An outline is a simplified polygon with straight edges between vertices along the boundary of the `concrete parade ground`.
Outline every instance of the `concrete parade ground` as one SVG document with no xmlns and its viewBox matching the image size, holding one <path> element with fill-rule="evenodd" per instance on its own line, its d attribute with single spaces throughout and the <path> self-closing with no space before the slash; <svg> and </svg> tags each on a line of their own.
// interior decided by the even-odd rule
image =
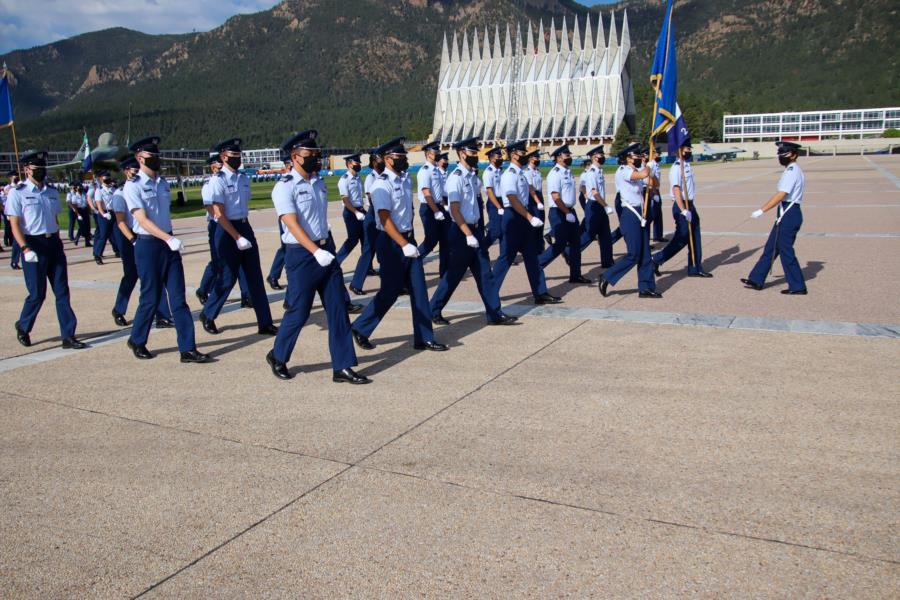
<svg viewBox="0 0 900 600">
<path fill-rule="evenodd" d="M 755 221 L 749 215 L 774 193 L 781 169 L 774 159 L 696 166 L 697 205 L 702 221 L 704 265 L 713 279 L 686 278 L 686 251 L 665 265 L 657 286 L 664 299 L 639 299 L 633 270 L 603 299 L 594 285 L 570 285 L 562 258 L 547 267 L 548 286 L 564 303 L 548 307 L 533 306 L 523 266 L 512 267 L 502 293 L 506 312 L 522 317 L 515 327 L 486 327 L 473 280 L 464 280 L 444 314 L 452 324 L 436 328 L 436 339 L 452 346 L 446 354 L 414 351 L 408 298 L 403 297 L 372 336 L 375 350 L 357 352 L 368 387 L 332 384 L 324 314 L 318 302 L 289 365 L 296 378 L 277 380 L 264 359 L 273 339 L 257 335 L 253 311 L 230 302 L 217 322 L 222 334 L 211 337 L 195 322 L 199 349 L 216 358 L 210 365 L 179 364 L 174 330 L 154 330 L 147 345 L 158 357 L 139 362 L 124 345 L 129 329 L 117 328 L 110 315 L 122 267 L 108 247 L 104 266 L 94 264 L 89 250 L 65 242 L 78 337 L 91 344 L 90 350 L 61 350 L 52 294 L 48 294 L 27 349 L 17 343 L 13 327 L 26 294 L 21 272 L 9 269 L 9 252 L 0 255 L 0 598 L 259 597 L 600 598 L 898 598 L 900 573 L 900 157 L 896 156 L 801 157 L 806 183 L 803 226 L 795 245 L 810 295 L 789 297 L 779 261 L 762 292 L 742 288 L 774 221 L 774 211 Z M 201 308 L 193 293 L 208 259 L 205 222 L 198 217 L 175 221 L 175 233 L 187 244 L 184 260 L 191 310 Z M 266 273 L 279 242 L 273 209 L 252 212 Z M 339 203 L 330 203 L 330 220 L 338 245 L 346 236 Z M 597 244 L 585 251 L 585 276 L 600 277 Z M 436 252 L 425 264 L 430 293 L 438 284 Z M 284 294 L 267 288 L 277 325 Z M 673 228 L 669 199 L 663 199 L 667 236 Z M 363 303 L 377 290 L 378 277 L 368 278 Z M 343 270 L 351 272 L 359 252 L 354 250 Z M 126 317 L 130 320 L 138 303 L 135 291 Z"/>
</svg>

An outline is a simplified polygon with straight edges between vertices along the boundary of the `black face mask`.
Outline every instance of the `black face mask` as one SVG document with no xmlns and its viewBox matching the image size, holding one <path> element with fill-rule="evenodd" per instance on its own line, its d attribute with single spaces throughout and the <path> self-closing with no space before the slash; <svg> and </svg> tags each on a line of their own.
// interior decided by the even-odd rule
<svg viewBox="0 0 900 600">
<path fill-rule="evenodd" d="M 466 156 L 465 158 L 465 162 L 468 166 L 472 168 L 476 168 L 478 164 L 479 160 L 478 161 L 478 156 Z"/>
<path fill-rule="evenodd" d="M 605 157 L 601 157 L 596 160 L 597 164 L 601 165 L 605 164 L 606 160 L 606 158 Z"/>
<path fill-rule="evenodd" d="M 36 167 L 32 167 L 32 178 L 38 181 L 43 181 L 45 178 L 48 170 L 44 167 L 40 167 L 34 166 Z"/>
<path fill-rule="evenodd" d="M 691 162 L 693 158 L 693 156 L 692 152 L 684 152 L 683 157 L 685 162 Z"/>
<path fill-rule="evenodd" d="M 496 168 L 500 168 L 504 162 L 502 158 L 498 158 L 494 160 L 493 160 L 491 164 Z"/>
<path fill-rule="evenodd" d="M 147 168 L 155 172 L 159 171 L 161 165 L 161 161 L 159 156 L 150 156 L 145 158 L 144 163 Z"/>
<path fill-rule="evenodd" d="M 361 167 L 361 165 L 357 164 L 352 164 L 348 167 L 350 171 L 355 174 L 359 172 Z"/>
<path fill-rule="evenodd" d="M 642 165 L 642 159 L 635 159 L 633 163 L 633 167 L 636 169 L 641 169 Z"/>
<path fill-rule="evenodd" d="M 779 163 L 783 166 L 787 166 L 792 162 L 789 155 L 779 155 L 778 158 Z"/>
<path fill-rule="evenodd" d="M 563 164 L 567 167 L 571 166 L 572 162 L 572 158 L 570 157 L 563 159 Z"/>
<path fill-rule="evenodd" d="M 302 157 L 301 168 L 307 173 L 317 173 L 321 170 L 322 166 L 322 162 L 320 157 L 312 156 Z"/>
<path fill-rule="evenodd" d="M 408 159 L 405 157 L 401 158 L 397 158 L 393 159 L 393 170 L 398 173 L 405 172 L 409 166 Z"/>
<path fill-rule="evenodd" d="M 237 170 L 240 166 L 242 162 L 242 157 L 226 157 L 226 164 L 233 170 Z"/>
</svg>

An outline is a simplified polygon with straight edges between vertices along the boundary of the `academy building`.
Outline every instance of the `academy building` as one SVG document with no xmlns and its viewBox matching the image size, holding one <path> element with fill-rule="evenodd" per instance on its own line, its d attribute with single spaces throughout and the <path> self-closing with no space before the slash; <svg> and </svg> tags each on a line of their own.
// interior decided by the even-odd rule
<svg viewBox="0 0 900 600">
<path fill-rule="evenodd" d="M 521 27 L 516 25 L 514 37 L 508 24 L 502 44 L 499 26 L 495 26 L 492 44 L 486 27 L 483 32 L 461 33 L 462 42 L 454 32 L 449 48 L 444 34 L 431 139 L 447 144 L 473 135 L 486 140 L 526 139 L 531 144 L 547 145 L 552 144 L 594 145 L 612 140 L 618 127 L 624 121 L 633 131 L 635 110 L 629 56 L 631 48 L 627 14 L 623 15 L 619 28 L 612 13 L 607 37 L 601 15 L 593 23 L 590 16 L 582 23 L 576 18 L 571 32 L 564 17 L 561 31 L 557 31 L 552 19 L 548 29 L 539 21 L 536 32 L 529 22 L 523 40 Z"/>
<path fill-rule="evenodd" d="M 834 110 L 753 114 L 725 115 L 723 119 L 723 141 L 731 142 L 764 141 L 768 140 L 815 141 L 829 139 L 859 139 L 865 137 L 878 137 L 884 134 L 886 129 L 900 129 L 900 106 L 890 108 Z"/>
</svg>

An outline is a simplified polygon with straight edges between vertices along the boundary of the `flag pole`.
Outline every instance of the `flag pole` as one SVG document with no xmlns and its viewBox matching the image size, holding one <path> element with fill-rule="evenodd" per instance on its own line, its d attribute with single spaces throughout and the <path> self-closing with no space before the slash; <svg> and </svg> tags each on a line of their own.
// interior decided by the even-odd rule
<svg viewBox="0 0 900 600">
<path fill-rule="evenodd" d="M 648 161 L 652 161 L 654 159 L 655 151 L 655 145 L 653 141 L 654 137 L 653 132 L 658 106 L 659 91 L 661 83 L 661 77 L 656 77 L 656 85 L 654 93 L 654 107 L 651 116 L 651 121 L 650 134 L 648 143 L 649 149 L 649 156 Z M 644 201 L 642 210 L 644 219 L 647 219 L 650 194 L 649 185 L 645 187 Z"/>
<path fill-rule="evenodd" d="M 678 151 L 679 157 L 682 163 L 680 171 L 681 187 L 686 210 L 691 210 L 690 199 L 687 192 L 685 169 L 686 162 L 684 158 L 683 148 L 679 148 Z M 692 221 L 687 221 L 688 231 L 689 245 L 691 261 L 695 267 L 699 269 L 699 265 L 697 265 L 695 247 L 693 238 L 692 225 Z M 693 219 L 693 212 L 691 215 Z"/>
<path fill-rule="evenodd" d="M 12 138 L 13 142 L 14 152 L 16 164 L 16 168 L 17 176 L 21 178 L 22 177 L 20 164 L 19 161 L 19 153 L 17 145 L 17 141 L 16 136 L 14 122 L 11 125 Z"/>
</svg>

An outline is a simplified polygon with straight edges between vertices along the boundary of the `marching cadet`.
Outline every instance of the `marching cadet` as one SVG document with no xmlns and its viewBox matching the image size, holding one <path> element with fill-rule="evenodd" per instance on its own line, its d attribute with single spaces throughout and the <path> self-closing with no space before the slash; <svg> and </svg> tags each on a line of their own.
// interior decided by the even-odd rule
<svg viewBox="0 0 900 600">
<path fill-rule="evenodd" d="M 357 344 L 363 349 L 369 350 L 374 348 L 369 337 L 396 300 L 404 285 L 409 289 L 413 321 L 414 348 L 419 350 L 446 351 L 448 346 L 434 341 L 432 325 L 422 260 L 417 247 L 413 231 L 412 182 L 407 172 L 408 166 L 407 153 L 402 143 L 402 138 L 395 138 L 372 152 L 384 158 L 386 168 L 373 184 L 371 190 L 373 209 L 379 213 L 376 223 L 380 233 L 375 244 L 380 265 L 381 287 L 360 316 L 352 323 L 352 334 Z"/>
<path fill-rule="evenodd" d="M 602 167 L 606 160 L 603 144 L 589 150 L 587 154 L 591 162 L 589 167 L 582 173 L 581 180 L 584 186 L 586 199 L 585 214 L 580 242 L 580 248 L 583 253 L 590 243 L 596 239 L 600 250 L 601 268 L 607 269 L 613 265 L 613 245 L 610 229 L 609 216 L 614 210 L 606 204 L 605 183 Z"/>
<path fill-rule="evenodd" d="M 572 156 L 568 145 L 563 145 L 552 152 L 551 157 L 557 162 L 548 175 L 548 191 L 553 202 L 550 207 L 549 215 L 554 241 L 539 257 L 539 264 L 543 269 L 567 249 L 567 260 L 569 267 L 569 283 L 578 284 L 589 284 L 593 282 L 581 274 L 581 264 L 580 229 L 575 210 L 576 198 L 575 181 L 571 171 Z"/>
<path fill-rule="evenodd" d="M 477 172 L 478 160 L 478 138 L 474 137 L 452 144 L 459 158 L 455 170 L 449 175 L 446 188 L 453 224 L 448 235 L 450 257 L 448 270 L 441 279 L 431 301 L 432 323 L 443 325 L 450 324 L 441 313 L 467 271 L 471 271 L 486 311 L 489 325 L 509 325 L 518 320 L 502 312 L 497 288 L 494 283 L 485 240 L 481 208 L 478 202 L 480 183 Z"/>
<path fill-rule="evenodd" d="M 543 192 L 543 179 L 539 168 L 540 160 L 540 151 L 536 150 L 525 156 L 525 167 L 524 171 L 526 179 L 530 185 L 528 211 L 543 222 L 546 222 L 546 216 Z M 543 228 L 536 230 L 538 249 L 539 254 L 545 251 L 546 245 L 554 243 L 549 233 L 545 235 Z"/>
<path fill-rule="evenodd" d="M 649 207 L 650 217 L 649 221 L 651 225 L 651 241 L 663 243 L 669 241 L 664 236 L 664 227 L 661 195 L 660 191 L 661 185 L 661 178 L 660 165 L 658 160 L 648 160 L 648 166 L 651 171 L 651 180 L 655 181 L 655 185 L 651 187 L 650 194 L 650 203 Z M 660 155 L 657 150 L 656 156 Z"/>
<path fill-rule="evenodd" d="M 583 211 L 586 212 L 587 206 L 587 200 L 585 183 L 584 179 L 585 177 L 585 173 L 591 165 L 590 157 L 581 161 L 580 165 L 582 169 L 582 173 L 578 176 L 577 181 L 578 201 Z M 586 225 L 586 219 L 582 221 L 582 230 L 584 230 Z"/>
<path fill-rule="evenodd" d="M 120 282 L 112 314 L 115 324 L 121 327 L 128 325 L 125 315 L 131 295 L 138 280 L 138 272 L 135 260 L 134 246 L 138 239 L 134 231 L 134 217 L 128 209 L 124 198 L 124 187 L 117 189 L 112 195 L 108 209 L 114 213 L 116 228 L 114 235 L 119 235 L 123 275 Z M 168 300 L 168 294 L 164 289 L 160 296 L 155 315 L 155 328 L 169 328 L 174 327 L 173 319 Z M 126 182 L 134 180 L 140 167 L 133 155 L 128 155 L 120 163 L 120 167 L 125 177 Z"/>
<path fill-rule="evenodd" d="M 63 348 L 72 349 L 81 349 L 88 346 L 74 337 L 77 320 L 70 303 L 66 258 L 59 235 L 58 215 L 61 210 L 58 192 L 45 183 L 48 152 L 44 151 L 31 151 L 18 158 L 27 178 L 9 191 L 4 207 L 14 238 L 22 252 L 24 277 L 28 294 L 15 329 L 19 343 L 27 347 L 31 345 L 30 333 L 46 296 L 47 282 L 49 281 L 56 300 L 56 308 Z"/>
<path fill-rule="evenodd" d="M 73 199 L 76 187 L 74 183 L 69 185 L 66 195 L 66 205 L 68 209 L 68 238 L 71 243 L 74 243 L 75 239 L 74 234 L 77 221 L 77 214 L 73 203 Z"/>
<path fill-rule="evenodd" d="M 114 225 L 112 212 L 108 208 L 115 189 L 111 175 L 107 171 L 102 171 L 97 174 L 100 181 L 94 196 L 94 205 L 98 218 L 98 225 L 97 234 L 94 238 L 93 247 L 93 254 L 94 260 L 99 266 L 104 264 L 102 258 L 107 242 L 110 242 Z M 118 251 L 113 242 L 114 249 L 117 255 Z"/>
<path fill-rule="evenodd" d="M 627 248 L 627 253 L 616 262 L 600 278 L 598 285 L 601 296 L 608 296 L 608 286 L 616 284 L 633 266 L 638 266 L 639 298 L 661 298 L 662 294 L 656 292 L 654 276 L 650 255 L 649 234 L 646 221 L 641 214 L 643 207 L 643 180 L 650 177 L 650 169 L 642 163 L 640 144 L 632 144 L 619 153 L 619 166 L 615 179 L 618 192 L 621 198 L 623 209 L 620 226 Z"/>
<path fill-rule="evenodd" d="M 217 224 L 214 236 L 214 242 L 220 264 L 219 276 L 200 315 L 200 320 L 204 330 L 212 335 L 220 333 L 214 321 L 219 314 L 243 269 L 247 280 L 248 291 L 257 320 L 259 335 L 276 335 L 277 329 L 273 322 L 262 275 L 258 245 L 249 220 L 250 182 L 248 176 L 238 172 L 242 159 L 240 138 L 232 138 L 219 143 L 213 148 L 222 161 L 223 167 L 209 182 L 214 218 Z"/>
<path fill-rule="evenodd" d="M 778 183 L 777 191 L 763 207 L 751 213 L 753 218 L 759 218 L 767 211 L 777 206 L 778 210 L 774 226 L 765 245 L 763 254 L 747 278 L 741 280 L 746 287 L 756 290 L 762 290 L 776 255 L 780 255 L 781 261 L 788 287 L 782 294 L 795 295 L 807 295 L 805 280 L 794 250 L 794 243 L 803 221 L 801 209 L 805 186 L 805 177 L 797 161 L 801 145 L 792 142 L 780 141 L 776 143 L 779 163 L 786 168 Z"/>
<path fill-rule="evenodd" d="M 524 172 L 523 163 L 527 154 L 524 140 L 508 144 L 506 150 L 511 164 L 503 174 L 501 180 L 502 199 L 504 210 L 503 218 L 505 247 L 494 264 L 493 274 L 498 295 L 509 269 L 518 253 L 522 253 L 531 290 L 536 304 L 556 304 L 561 302 L 560 298 L 550 295 L 547 290 L 542 270 L 538 262 L 538 251 L 537 244 L 539 237 L 534 234 L 543 230 L 543 221 L 528 210 L 532 188 Z"/>
<path fill-rule="evenodd" d="M 123 191 L 126 206 L 134 219 L 132 230 L 136 237 L 134 248 L 135 263 L 141 283 L 139 301 L 127 344 L 137 359 L 151 359 L 155 357 L 146 347 L 149 331 L 164 291 L 168 294 L 174 319 L 181 363 L 207 363 L 211 358 L 196 349 L 192 316 L 185 299 L 185 282 L 181 254 L 185 245 L 173 235 L 170 213 L 171 196 L 168 182 L 160 175 L 159 136 L 152 136 L 137 141 L 129 146 L 140 166 L 137 176 L 126 182 Z"/>
<path fill-rule="evenodd" d="M 205 304 L 221 273 L 222 268 L 215 242 L 215 234 L 217 227 L 212 198 L 211 180 L 222 168 L 222 160 L 219 154 L 214 154 L 207 159 L 206 164 L 210 167 L 211 177 L 204 181 L 201 188 L 201 197 L 206 213 L 208 240 L 210 252 L 210 260 L 205 268 L 199 285 L 195 293 L 201 304 Z M 243 267 L 238 270 L 238 280 L 241 296 L 241 308 L 252 308 L 252 302 Z"/>
<path fill-rule="evenodd" d="M 369 151 L 369 164 L 370 170 L 364 181 L 363 189 L 367 204 L 367 208 L 363 225 L 363 235 L 361 251 L 349 288 L 350 292 L 356 295 L 364 295 L 363 287 L 367 276 L 375 276 L 379 272 L 373 269 L 376 241 L 379 234 L 376 222 L 376 212 L 373 207 L 371 195 L 371 187 L 384 170 L 385 164 L 383 157 L 375 153 L 375 148 Z"/>
<path fill-rule="evenodd" d="M 364 236 L 364 228 L 363 223 L 366 216 L 364 205 L 362 184 L 358 175 L 361 168 L 361 158 L 359 153 L 343 157 L 348 171 L 338 180 L 338 190 L 344 207 L 342 214 L 347 231 L 347 238 L 338 251 L 336 257 L 337 263 L 342 264 L 345 259 L 362 240 Z"/>
<path fill-rule="evenodd" d="M 449 154 L 446 152 L 438 154 L 437 163 L 438 169 L 442 177 L 442 180 L 445 184 L 448 176 L 449 158 Z M 446 188 L 443 189 L 444 194 L 442 199 L 445 210 L 449 210 L 448 197 L 446 192 Z"/>
<path fill-rule="evenodd" d="M 284 267 L 286 248 L 282 240 L 276 253 L 275 253 L 269 273 L 266 278 L 267 282 L 273 290 L 279 290 L 283 289 L 279 282 Z M 292 168 L 291 158 L 289 154 L 281 151 L 281 160 L 288 174 Z M 284 228 L 281 220 L 277 218 L 277 223 L 279 230 L 279 241 L 284 234 Z M 283 306 L 286 310 L 288 306 L 285 294 L 285 298 Z"/>
<path fill-rule="evenodd" d="M 686 138 L 679 150 L 678 158 L 669 170 L 669 183 L 673 201 L 672 212 L 676 225 L 676 229 L 672 239 L 663 249 L 652 256 L 654 272 L 659 277 L 659 267 L 673 257 L 686 246 L 688 247 L 688 276 L 708 278 L 713 276 L 702 269 L 702 247 L 700 217 L 694 203 L 695 185 L 693 172 L 691 167 L 692 153 L 690 138 Z"/>
<path fill-rule="evenodd" d="M 10 265 L 11 269 L 16 270 L 20 269 L 21 248 L 13 235 L 9 219 L 4 210 L 3 218 L 4 226 L 4 244 L 11 247 Z M 15 170 L 8 173 L 10 178 L 9 182 L 4 188 L 4 208 L 9 198 L 10 191 L 19 185 L 19 176 Z"/>
<path fill-rule="evenodd" d="M 77 228 L 73 243 L 76 247 L 83 237 L 85 247 L 92 246 L 91 224 L 91 215 L 84 192 L 81 184 L 77 184 L 73 190 L 73 197 L 72 201 L 76 214 Z"/>
<path fill-rule="evenodd" d="M 500 244 L 502 254 L 503 248 L 503 218 L 504 210 L 501 198 L 501 185 L 503 157 L 503 148 L 496 146 L 487 152 L 489 164 L 482 175 L 482 181 L 487 200 L 488 225 L 484 245 L 487 250 L 497 240 Z"/>
<path fill-rule="evenodd" d="M 421 256 L 426 257 L 435 247 L 439 245 L 439 275 L 443 277 L 447 267 L 448 249 L 447 238 L 448 228 L 447 213 L 443 205 L 444 189 L 443 178 L 437 164 L 437 159 L 440 154 L 439 149 L 440 144 L 436 141 L 424 146 L 426 161 L 420 168 L 416 176 L 419 205 L 419 212 L 424 231 L 424 239 L 418 249 Z"/>
<path fill-rule="evenodd" d="M 285 259 L 288 283 L 287 290 L 288 307 L 274 342 L 274 347 L 265 357 L 275 376 L 285 380 L 293 377 L 286 365 L 290 358 L 301 330 L 309 318 L 313 300 L 317 292 L 321 297 L 326 313 L 334 381 L 339 383 L 366 384 L 372 380 L 355 372 L 352 367 L 358 365 L 352 339 L 343 284 L 343 274 L 335 255 L 335 246 L 328 233 L 327 210 L 328 201 L 325 181 L 318 176 L 321 166 L 321 151 L 317 144 L 317 130 L 306 130 L 292 137 L 283 146 L 283 150 L 291 155 L 292 168 L 273 188 L 272 197 L 277 213 L 285 228 L 282 239 L 286 246 Z"/>
</svg>

